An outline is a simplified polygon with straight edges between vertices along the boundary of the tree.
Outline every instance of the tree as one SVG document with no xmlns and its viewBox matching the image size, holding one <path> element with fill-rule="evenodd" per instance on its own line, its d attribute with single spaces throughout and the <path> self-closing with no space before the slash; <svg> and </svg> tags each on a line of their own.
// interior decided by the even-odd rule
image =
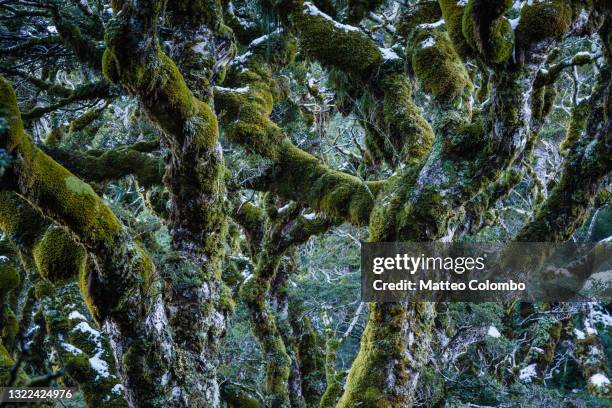
<svg viewBox="0 0 612 408">
<path fill-rule="evenodd" d="M 470 312 L 425 302 L 371 304 L 359 349 L 346 376 L 335 365 L 339 349 L 359 321 L 362 309 L 332 313 L 344 330 L 334 329 L 327 312 L 304 318 L 304 304 L 289 297 L 289 282 L 300 273 L 299 250 L 311 237 L 348 227 L 365 228 L 370 242 L 460 240 L 477 236 L 497 221 L 513 224 L 499 240 L 528 242 L 567 241 L 599 210 L 609 208 L 611 53 L 610 9 L 605 1 L 427 1 L 386 4 L 382 2 L 227 1 L 140 0 L 49 2 L 1 1 L 0 160 L 0 224 L 7 246 L 0 280 L 3 328 L 0 346 L 0 381 L 32 385 L 34 374 L 80 384 L 87 405 L 104 406 L 104 396 L 113 396 L 117 406 L 270 406 L 405 407 L 417 403 L 424 388 L 431 399 L 447 398 L 427 366 L 435 353 L 452 366 L 464 351 L 440 343 L 441 326 L 451 316 L 462 322 Z M 266 364 L 264 396 L 237 384 L 219 383 L 220 345 L 236 306 L 244 306 Z M 564 311 L 563 318 L 512 329 L 513 319 L 558 306 L 542 305 L 517 311 L 509 304 L 505 316 L 509 330 L 537 331 L 547 358 L 536 357 L 532 348 L 520 349 L 522 363 L 510 363 L 513 376 L 490 374 L 506 385 L 545 374 L 555 362 L 555 353 L 578 310 Z M 72 320 L 105 328 L 99 347 L 70 349 L 57 339 L 70 337 Z M 34 318 L 42 322 L 36 335 L 59 353 L 59 370 L 23 347 Z M 595 395 L 611 393 L 605 361 L 580 359 L 586 378 Z M 472 321 L 466 333 L 451 328 L 470 350 L 481 348 L 487 332 Z M 55 297 L 76 298 L 74 281 L 79 283 L 82 319 L 66 317 Z M 517 220 L 502 211 L 515 193 L 529 198 L 525 217 Z M 577 339 L 575 351 L 603 348 L 597 336 Z M 541 169 L 539 158 L 559 157 L 554 169 Z M 558 121 L 568 124 L 559 137 L 549 135 Z M 103 356 L 110 371 L 94 375 Z M 592 308 L 579 311 L 587 322 Z M 553 154 L 542 154 L 543 146 L 551 146 Z"/>
</svg>

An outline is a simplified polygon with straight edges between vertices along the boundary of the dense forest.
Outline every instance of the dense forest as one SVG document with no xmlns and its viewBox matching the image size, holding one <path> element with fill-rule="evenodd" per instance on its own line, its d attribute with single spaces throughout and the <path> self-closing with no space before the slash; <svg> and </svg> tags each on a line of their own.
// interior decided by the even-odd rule
<svg viewBox="0 0 612 408">
<path fill-rule="evenodd" d="M 360 246 L 362 242 L 564 242 L 610 244 L 612 235 L 612 69 L 612 4 L 607 0 L 0 0 L 0 386 L 78 387 L 76 398 L 44 406 L 97 407 L 385 408 L 410 407 L 611 407 L 612 302 L 363 303 L 360 296 Z"/>
</svg>

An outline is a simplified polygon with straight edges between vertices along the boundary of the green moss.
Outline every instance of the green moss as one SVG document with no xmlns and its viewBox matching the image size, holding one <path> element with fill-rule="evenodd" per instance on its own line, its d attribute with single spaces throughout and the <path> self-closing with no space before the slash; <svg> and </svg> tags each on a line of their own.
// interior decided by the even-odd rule
<svg viewBox="0 0 612 408">
<path fill-rule="evenodd" d="M 376 44 L 357 28 L 347 29 L 335 26 L 334 22 L 317 13 L 313 7 L 312 3 L 304 3 L 297 1 L 295 11 L 291 14 L 294 25 L 300 34 L 300 43 L 301 47 L 320 61 L 323 65 L 336 68 L 362 79 L 367 79 L 373 72 L 374 68 L 380 65 L 384 61 Z"/>
<path fill-rule="evenodd" d="M 0 336 L 4 344 L 9 345 L 9 347 L 13 345 L 16 339 L 19 329 L 19 322 L 14 312 L 9 308 L 5 306 L 4 312 L 0 314 L 2 326 L 0 328 Z"/>
<path fill-rule="evenodd" d="M 389 75 L 382 81 L 386 91 L 384 97 L 383 108 L 384 120 L 388 128 L 388 133 L 396 152 L 400 152 L 401 161 L 407 164 L 417 164 L 426 157 L 433 143 L 434 133 L 427 121 L 421 116 L 419 108 L 413 103 L 409 81 L 402 75 Z"/>
<path fill-rule="evenodd" d="M 223 284 L 221 290 L 220 298 L 219 303 L 219 309 L 224 313 L 230 314 L 234 312 L 236 306 L 233 297 L 233 295 L 229 287 Z"/>
<path fill-rule="evenodd" d="M 352 365 L 346 381 L 345 391 L 336 408 L 351 408 L 359 406 L 378 408 L 408 405 L 409 395 L 398 395 L 391 393 L 391 387 L 399 386 L 409 380 L 411 374 L 407 369 L 405 356 L 407 352 L 413 352 L 412 347 L 407 344 L 401 328 L 408 318 L 405 307 L 395 304 L 372 304 L 368 323 L 361 339 L 361 346 L 358 354 Z"/>
<path fill-rule="evenodd" d="M 50 146 L 58 146 L 65 136 L 65 130 L 63 126 L 58 126 L 50 131 L 45 138 L 44 143 L 45 141 L 45 145 Z"/>
<path fill-rule="evenodd" d="M 464 7 L 459 5 L 456 0 L 440 0 L 439 3 L 445 23 L 448 34 L 457 53 L 463 57 L 468 57 L 472 55 L 473 51 L 466 41 L 462 31 L 463 21 Z"/>
<path fill-rule="evenodd" d="M 223 401 L 228 405 L 228 408 L 260 408 L 261 406 L 257 400 L 238 387 L 230 384 L 231 385 L 224 385 L 221 389 L 221 393 Z"/>
<path fill-rule="evenodd" d="M 100 312 L 107 313 L 123 300 L 119 294 L 126 293 L 126 287 L 138 280 L 147 282 L 153 279 L 149 276 L 154 271 L 149 258 L 143 253 L 141 248 L 125 236 L 125 232 L 116 217 L 92 189 L 31 144 L 30 138 L 25 138 L 22 143 L 21 150 L 24 162 L 24 175 L 21 189 L 42 204 L 46 214 L 61 221 L 89 249 L 101 257 L 102 262 L 100 266 L 110 278 L 123 268 L 129 269 L 131 282 L 125 280 L 111 279 L 110 284 L 105 287 L 106 293 L 92 300 L 91 286 L 87 279 L 81 279 L 84 293 L 91 311 L 97 319 L 101 318 Z M 39 254 L 40 265 L 50 279 L 55 277 L 56 271 L 44 269 L 53 263 L 47 263 L 46 256 L 53 252 L 41 248 Z"/>
<path fill-rule="evenodd" d="M 289 315 L 292 319 L 291 324 L 296 334 L 298 359 L 300 363 L 300 370 L 302 374 L 302 391 L 304 399 L 309 406 L 314 406 L 320 402 L 324 389 L 324 372 L 325 360 L 323 351 L 324 345 L 324 340 L 317 330 L 313 326 L 311 321 L 308 316 L 304 316 L 302 305 L 298 303 L 289 302 Z"/>
<path fill-rule="evenodd" d="M 91 367 L 88 359 L 85 354 L 80 354 L 73 356 L 70 360 L 65 363 L 65 368 L 68 374 L 75 379 L 78 383 L 86 383 L 95 379 L 91 375 Z"/>
<path fill-rule="evenodd" d="M 512 0 L 470 0 L 464 10 L 462 22 L 462 31 L 467 45 L 481 57 L 486 63 L 499 64 L 508 60 L 512 54 L 514 42 L 513 31 L 508 20 L 502 15 L 512 4 Z"/>
<path fill-rule="evenodd" d="M 266 383 L 267 405 L 282 408 L 289 406 L 289 394 L 288 385 L 291 368 L 291 360 L 287 352 L 282 338 L 278 330 L 274 316 L 267 304 L 266 296 L 280 261 L 280 256 L 270 260 L 263 256 L 259 261 L 255 273 L 256 277 L 244 284 L 241 289 L 241 295 L 249 309 L 251 321 L 251 327 L 266 356 Z"/>
<path fill-rule="evenodd" d="M 484 102 L 489 95 L 490 90 L 489 83 L 489 75 L 485 73 L 482 73 L 481 81 L 480 86 L 478 89 L 476 93 L 476 98 L 480 103 Z"/>
<path fill-rule="evenodd" d="M 396 25 L 398 34 L 404 38 L 408 38 L 417 25 L 438 22 L 442 18 L 442 12 L 437 1 L 427 0 L 429 1 L 423 1 L 413 4 L 402 11 L 399 17 L 399 20 Z"/>
<path fill-rule="evenodd" d="M 102 52 L 102 48 L 98 47 L 95 41 L 82 33 L 79 27 L 67 19 L 61 16 L 58 9 L 54 9 L 52 13 L 54 24 L 64 44 L 73 51 L 79 61 L 83 63 L 92 66 L 95 70 L 100 70 L 100 59 Z"/>
<path fill-rule="evenodd" d="M 443 145 L 444 151 L 452 156 L 466 158 L 475 157 L 479 150 L 479 146 L 482 146 L 486 141 L 485 135 L 481 120 L 475 120 L 473 122 L 463 125 L 458 128 L 456 133 L 450 135 L 443 140 Z"/>
<path fill-rule="evenodd" d="M 226 119 L 225 133 L 231 141 L 246 147 L 251 151 L 272 160 L 276 171 L 283 175 L 271 186 L 272 191 L 284 196 L 305 201 L 315 209 L 333 216 L 339 216 L 359 225 L 367 223 L 379 186 L 375 184 L 368 186 L 357 178 L 342 172 L 331 170 L 315 157 L 294 146 L 283 134 L 280 128 L 269 119 L 275 99 L 271 90 L 272 84 L 269 68 L 265 67 L 259 57 L 246 63 L 249 69 L 231 73 L 228 77 L 229 84 L 236 82 L 248 86 L 248 91 L 229 91 L 219 90 L 215 91 L 215 100 L 217 108 Z M 296 185 L 303 185 L 306 180 L 308 183 L 309 189 L 296 189 Z"/>
<path fill-rule="evenodd" d="M 8 352 L 4 346 L 4 345 L 0 343 L 0 384 L 7 384 L 10 377 L 12 368 L 14 364 L 13 358 Z"/>
<path fill-rule="evenodd" d="M 90 186 L 81 181 L 38 149 L 32 146 L 30 139 L 25 139 L 22 148 L 25 152 L 24 158 L 28 164 L 28 172 L 29 176 L 24 182 L 26 190 L 37 191 L 40 196 L 52 214 L 60 216 L 68 225 L 84 242 L 91 243 L 102 241 L 112 245 L 115 237 L 121 229 L 119 222 L 111 211 L 93 191 Z"/>
<path fill-rule="evenodd" d="M 219 30 L 222 20 L 222 6 L 220 0 L 197 0 L 193 1 L 185 0 L 175 0 L 167 4 L 167 10 L 170 15 L 169 17 L 177 24 L 183 24 L 188 23 L 194 25 L 206 25 L 215 30 Z"/>
<path fill-rule="evenodd" d="M 73 192 L 80 195 L 95 195 L 95 193 L 91 187 L 86 183 L 81 180 L 75 176 L 68 176 L 65 180 L 66 187 Z"/>
<path fill-rule="evenodd" d="M 461 95 L 472 87 L 470 78 L 461 60 L 452 45 L 447 33 L 439 30 L 429 28 L 416 31 L 411 41 L 413 49 L 412 60 L 412 66 L 416 76 L 426 92 L 443 101 L 449 101 Z"/>
<path fill-rule="evenodd" d="M 570 148 L 579 140 L 587 125 L 587 121 L 590 111 L 588 102 L 585 100 L 574 107 L 570 120 L 567 126 L 565 138 L 561 144 L 560 149 L 563 154 L 567 154 Z"/>
<path fill-rule="evenodd" d="M 20 282 L 20 278 L 19 273 L 13 262 L 7 259 L 0 259 L 0 296 L 6 295 L 10 291 L 18 287 Z"/>
<path fill-rule="evenodd" d="M 54 283 L 62 283 L 77 278 L 85 266 L 86 257 L 84 249 L 80 245 L 76 244 L 64 229 L 55 227 L 51 227 L 43 236 L 41 240 L 35 245 L 32 252 L 37 269 L 42 277 Z"/>
<path fill-rule="evenodd" d="M 19 110 L 17 106 L 16 96 L 12 87 L 8 81 L 4 77 L 0 76 L 0 118 L 3 118 L 7 123 L 8 127 L 0 126 L 0 147 L 10 151 L 20 144 L 23 137 L 23 124 Z"/>
<path fill-rule="evenodd" d="M 531 103 L 532 103 L 531 110 L 532 110 L 533 118 L 540 121 L 545 119 L 552 109 L 555 100 L 558 93 L 555 84 L 550 84 L 544 86 L 534 87 Z"/>
<path fill-rule="evenodd" d="M 347 6 L 349 17 L 349 21 L 353 24 L 358 24 L 365 16 L 368 12 L 373 11 L 378 7 L 383 4 L 384 0 L 347 0 Z"/>
<path fill-rule="evenodd" d="M 404 202 L 407 198 L 409 193 L 414 186 L 418 175 L 419 166 L 410 166 L 400 173 L 393 176 L 387 181 L 381 197 L 385 197 L 380 204 L 375 207 L 372 212 L 369 225 L 370 233 L 370 240 L 373 242 L 390 242 L 398 240 L 397 229 L 397 219 L 404 209 Z"/>
<path fill-rule="evenodd" d="M 110 49 L 106 49 L 103 54 L 102 59 L 102 71 L 104 75 L 110 82 L 115 83 L 119 82 L 119 76 L 118 69 L 115 57 Z"/>
<path fill-rule="evenodd" d="M 514 46 L 514 32 L 508 19 L 504 18 L 499 18 L 494 24 L 494 26 L 491 31 L 487 49 L 487 58 L 490 63 L 499 64 L 506 62 L 511 58 Z"/>
<path fill-rule="evenodd" d="M 301 192 L 307 196 L 303 197 L 316 209 L 331 215 L 337 215 L 356 225 L 363 225 L 369 221 L 369 215 L 372 209 L 375 197 L 377 193 L 373 185 L 369 186 L 350 175 L 337 171 L 329 169 L 313 156 L 293 146 L 289 141 L 285 140 L 281 146 L 283 154 L 278 160 L 280 167 L 288 171 L 287 178 L 277 184 L 277 190 L 288 195 L 293 186 L 301 184 L 304 180 L 308 180 L 311 189 Z"/>
<path fill-rule="evenodd" d="M 420 194 L 416 202 L 406 204 L 400 213 L 397 222 L 398 236 L 402 239 L 408 239 L 420 241 L 427 240 L 429 236 L 443 236 L 446 231 L 445 225 L 449 217 L 450 209 L 446 202 L 447 198 L 443 197 L 436 187 L 430 186 L 425 186 Z"/>
<path fill-rule="evenodd" d="M 249 64 L 254 69 L 253 62 L 261 68 L 264 62 L 276 66 L 282 66 L 291 64 L 295 59 L 297 52 L 297 42 L 294 37 L 286 34 L 282 31 L 276 31 L 266 35 L 266 40 L 258 43 L 249 45 L 248 51 L 252 54 Z"/>
<path fill-rule="evenodd" d="M 336 371 L 337 350 L 341 343 L 339 340 L 333 337 L 333 330 L 327 327 L 326 332 L 325 372 L 327 387 L 320 401 L 319 408 L 331 408 L 335 407 L 338 400 L 342 393 L 342 385 L 341 381 L 343 377 L 344 373 L 338 374 Z"/>
<path fill-rule="evenodd" d="M 554 38 L 561 38 L 568 30 L 571 24 L 573 12 L 571 7 L 566 1 L 560 0 L 551 0 L 544 2 L 533 2 L 524 6 L 521 11 L 519 24 L 516 29 L 517 44 L 521 49 L 526 49 L 532 45 L 544 40 Z"/>
</svg>

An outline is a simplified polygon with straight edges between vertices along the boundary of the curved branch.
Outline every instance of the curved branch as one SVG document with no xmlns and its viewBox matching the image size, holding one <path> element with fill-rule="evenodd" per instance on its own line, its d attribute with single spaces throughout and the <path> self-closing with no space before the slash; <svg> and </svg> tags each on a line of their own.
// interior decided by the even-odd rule
<svg viewBox="0 0 612 408">
<path fill-rule="evenodd" d="M 98 322 L 107 322 L 112 329 L 112 339 L 119 347 L 117 359 L 121 362 L 120 369 L 125 380 L 128 401 L 143 406 L 150 406 L 149 401 L 158 397 L 160 392 L 159 385 L 152 380 L 162 375 L 163 365 L 160 361 L 161 356 L 145 355 L 143 351 L 154 345 L 161 350 L 169 347 L 165 334 L 147 322 L 159 320 L 160 306 L 159 289 L 155 269 L 149 256 L 131 236 L 111 211 L 89 185 L 83 182 L 32 144 L 29 136 L 25 134 L 13 89 L 7 81 L 0 77 L 0 113 L 8 125 L 0 135 L 0 147 L 10 152 L 13 164 L 0 181 L 0 188 L 15 191 L 41 212 L 65 228 L 97 258 L 96 268 L 81 278 L 83 295 L 93 315 Z"/>
<path fill-rule="evenodd" d="M 47 146 L 41 146 L 42 150 L 69 170 L 85 180 L 92 182 L 99 182 L 122 178 L 127 175 L 134 175 L 144 187 L 162 184 L 162 180 L 165 168 L 163 160 L 137 150 L 131 146 L 126 146 L 100 152 L 80 152 Z"/>
<path fill-rule="evenodd" d="M 48 113 L 61 108 L 71 103 L 97 99 L 105 99 L 113 97 L 113 88 L 107 81 L 101 80 L 101 81 L 80 85 L 67 96 L 47 106 L 34 108 L 28 112 L 22 114 L 22 118 L 27 121 L 31 121 L 39 118 Z"/>
<path fill-rule="evenodd" d="M 611 89 L 610 82 L 610 68 L 606 66 L 600 71 L 599 88 L 591 98 L 589 124 L 584 135 L 574 143 L 569 152 L 565 162 L 561 178 L 532 221 L 525 225 L 516 237 L 516 241 L 535 242 L 561 242 L 567 240 L 584 221 L 593 202 L 602 179 L 612 170 L 612 119 L 609 114 L 608 107 Z"/>
</svg>

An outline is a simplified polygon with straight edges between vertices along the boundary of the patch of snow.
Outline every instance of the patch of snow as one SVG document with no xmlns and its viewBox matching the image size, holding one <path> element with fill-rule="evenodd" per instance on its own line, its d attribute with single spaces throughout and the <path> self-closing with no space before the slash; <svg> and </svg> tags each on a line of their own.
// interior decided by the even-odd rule
<svg viewBox="0 0 612 408">
<path fill-rule="evenodd" d="M 520 14 L 517 18 L 509 20 L 512 30 L 516 30 L 520 22 L 521 17 Z"/>
<path fill-rule="evenodd" d="M 161 385 L 163 386 L 167 385 L 171 377 L 171 374 L 168 372 L 167 372 L 163 374 L 161 380 Z"/>
<path fill-rule="evenodd" d="M 385 61 L 392 60 L 399 60 L 400 58 L 396 53 L 395 51 L 390 48 L 379 48 L 380 51 Z"/>
<path fill-rule="evenodd" d="M 335 27 L 342 30 L 346 32 L 360 32 L 360 29 L 356 27 L 340 23 L 336 21 L 330 16 L 324 13 L 317 8 L 313 3 L 309 2 L 305 2 L 303 12 L 308 15 L 319 16 L 333 23 Z"/>
<path fill-rule="evenodd" d="M 289 203 L 276 210 L 279 212 L 277 213 L 282 213 L 286 211 L 290 206 L 290 203 Z"/>
<path fill-rule="evenodd" d="M 78 355 L 84 353 L 80 349 L 68 343 L 62 342 L 61 345 L 66 351 L 74 355 Z"/>
<path fill-rule="evenodd" d="M 495 338 L 499 338 L 501 335 L 497 328 L 496 327 L 491 325 L 488 330 L 487 335 Z"/>
<path fill-rule="evenodd" d="M 428 48 L 434 46 L 436 42 L 435 38 L 431 37 L 428 37 L 420 43 L 420 47 L 423 48 Z"/>
<path fill-rule="evenodd" d="M 434 23 L 425 23 L 417 25 L 417 28 L 422 29 L 427 29 L 436 28 L 441 26 L 445 24 L 445 20 L 443 19 L 441 19 Z"/>
<path fill-rule="evenodd" d="M 582 331 L 578 329 L 574 329 L 574 333 L 577 339 L 580 340 L 584 340 L 586 337 L 585 333 Z"/>
<path fill-rule="evenodd" d="M 248 85 L 243 87 L 237 88 L 228 88 L 219 86 L 215 86 L 215 90 L 223 92 L 239 93 L 244 94 L 248 92 L 249 91 L 249 87 Z"/>
<path fill-rule="evenodd" d="M 112 393 L 116 395 L 122 395 L 123 392 L 125 388 L 124 387 L 122 384 L 116 384 L 111 390 Z"/>
<path fill-rule="evenodd" d="M 94 329 L 86 322 L 80 322 L 80 323 L 76 325 L 73 329 L 73 331 L 81 331 L 79 332 L 87 333 L 96 340 L 100 337 L 100 332 Z"/>
<path fill-rule="evenodd" d="M 232 64 L 241 64 L 245 63 L 247 59 L 251 57 L 253 54 L 249 51 L 247 51 L 247 52 L 233 59 Z"/>
<path fill-rule="evenodd" d="M 99 377 L 105 378 L 109 377 L 110 373 L 109 370 L 108 363 L 100 358 L 99 354 L 96 354 L 96 355 L 88 359 L 91 366 L 97 373 Z"/>
<path fill-rule="evenodd" d="M 590 16 L 589 12 L 585 9 L 583 9 L 577 19 L 575 20 L 574 25 L 578 30 L 582 30 L 586 25 L 588 22 Z"/>
<path fill-rule="evenodd" d="M 520 370 L 519 377 L 522 380 L 526 382 L 531 382 L 532 378 L 537 376 L 536 368 L 536 364 L 534 363 L 535 364 L 531 364 L 524 368 Z"/>
<path fill-rule="evenodd" d="M 573 58 L 586 57 L 592 56 L 591 55 L 591 53 L 587 51 L 583 51 L 576 53 Z"/>
<path fill-rule="evenodd" d="M 68 316 L 69 319 L 72 320 L 79 319 L 83 320 L 87 320 L 86 317 L 79 312 L 77 311 L 72 311 Z"/>
<path fill-rule="evenodd" d="M 456 4 L 457 4 L 457 6 L 461 7 L 465 7 L 467 5 L 468 1 L 469 0 L 458 0 Z"/>
<path fill-rule="evenodd" d="M 6 256 L 2 255 L 1 257 L 0 255 L 0 261 L 5 262 L 9 260 L 10 259 Z"/>
<path fill-rule="evenodd" d="M 610 385 L 610 381 L 605 375 L 600 373 L 596 373 L 589 378 L 589 382 L 595 386 L 599 388 L 608 387 L 606 386 Z"/>
<path fill-rule="evenodd" d="M 270 33 L 257 38 L 251 41 L 251 42 L 248 47 L 255 47 L 266 41 L 270 38 L 271 35 L 280 33 L 283 31 L 282 27 L 277 28 L 277 29 Z"/>
<path fill-rule="evenodd" d="M 602 309 L 594 309 L 592 314 L 592 318 L 595 323 L 599 323 L 606 327 L 612 326 L 612 317 L 605 309 L 601 308 Z"/>
<path fill-rule="evenodd" d="M 307 220 L 314 220 L 316 216 L 317 215 L 313 212 L 311 213 L 310 213 L 303 215 L 303 218 Z"/>
</svg>

